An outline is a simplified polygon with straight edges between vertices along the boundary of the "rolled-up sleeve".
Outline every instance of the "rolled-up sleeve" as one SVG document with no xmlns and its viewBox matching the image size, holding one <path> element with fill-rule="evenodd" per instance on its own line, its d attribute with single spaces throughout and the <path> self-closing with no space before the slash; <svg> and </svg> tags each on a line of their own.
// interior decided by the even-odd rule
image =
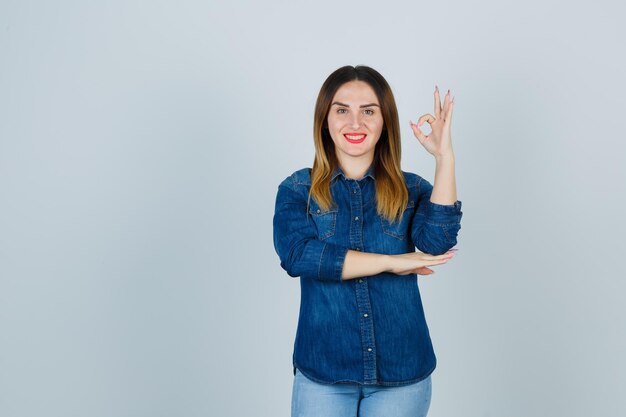
<svg viewBox="0 0 626 417">
<path fill-rule="evenodd" d="M 443 254 L 457 244 L 457 236 L 461 226 L 460 222 L 463 214 L 461 210 L 462 202 L 457 200 L 456 202 L 450 205 L 443 205 L 430 202 L 433 186 L 426 180 L 421 177 L 417 184 L 418 202 L 416 210 L 413 218 L 411 234 L 414 244 L 420 251 L 434 255 Z"/>
<path fill-rule="evenodd" d="M 325 281 L 342 282 L 341 277 L 344 263 L 348 248 L 319 240 L 313 220 L 307 214 L 307 198 L 294 189 L 289 177 L 279 185 L 276 200 L 273 221 L 273 239 L 275 249 L 280 259 L 280 265 L 290 276 L 308 278 Z"/>
</svg>

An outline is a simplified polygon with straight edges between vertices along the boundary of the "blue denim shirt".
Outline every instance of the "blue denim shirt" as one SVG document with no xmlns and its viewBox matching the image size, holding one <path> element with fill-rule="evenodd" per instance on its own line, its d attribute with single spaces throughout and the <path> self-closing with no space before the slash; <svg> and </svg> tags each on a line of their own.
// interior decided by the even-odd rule
<svg viewBox="0 0 626 417">
<path fill-rule="evenodd" d="M 300 277 L 301 301 L 292 364 L 311 380 L 323 383 L 351 383 L 396 386 L 417 382 L 429 376 L 437 365 L 423 309 L 416 274 L 402 275 L 386 273 L 342 281 L 341 274 L 346 254 L 349 249 L 375 253 L 394 254 L 415 252 L 415 246 L 422 252 L 435 255 L 444 253 L 455 245 L 462 215 L 460 200 L 449 206 L 429 202 L 433 187 L 429 182 L 415 174 L 403 171 L 409 194 L 409 203 L 400 221 L 392 223 L 376 213 L 375 178 L 372 165 L 361 180 L 346 178 L 340 167 L 336 169 L 331 178 L 331 193 L 338 208 L 323 211 L 312 197 L 307 212 L 307 203 L 310 186 L 310 168 L 299 169 L 278 185 L 273 222 L 274 245 L 282 267 L 290 277 Z"/>
</svg>

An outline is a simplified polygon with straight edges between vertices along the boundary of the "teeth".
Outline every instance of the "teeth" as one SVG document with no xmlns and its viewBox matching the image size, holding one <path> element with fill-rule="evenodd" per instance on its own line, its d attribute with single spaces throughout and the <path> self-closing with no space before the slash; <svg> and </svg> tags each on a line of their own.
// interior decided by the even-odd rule
<svg viewBox="0 0 626 417">
<path fill-rule="evenodd" d="M 355 140 L 357 140 L 365 137 L 365 135 L 357 135 L 359 136 L 348 135 L 346 134 L 345 136 L 350 139 Z"/>
</svg>

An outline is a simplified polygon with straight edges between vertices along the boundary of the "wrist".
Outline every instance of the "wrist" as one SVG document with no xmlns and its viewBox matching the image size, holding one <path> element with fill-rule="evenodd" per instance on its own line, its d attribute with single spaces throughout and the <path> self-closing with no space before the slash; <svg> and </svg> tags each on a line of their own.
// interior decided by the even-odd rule
<svg viewBox="0 0 626 417">
<path fill-rule="evenodd" d="M 436 162 L 440 163 L 441 162 L 445 163 L 446 162 L 454 162 L 455 158 L 453 151 L 449 151 L 449 152 L 442 154 L 436 155 L 435 158 Z"/>
<path fill-rule="evenodd" d="M 382 256 L 382 260 L 381 262 L 383 267 L 383 271 L 381 272 L 391 272 L 393 268 L 393 255 L 383 254 Z"/>
</svg>

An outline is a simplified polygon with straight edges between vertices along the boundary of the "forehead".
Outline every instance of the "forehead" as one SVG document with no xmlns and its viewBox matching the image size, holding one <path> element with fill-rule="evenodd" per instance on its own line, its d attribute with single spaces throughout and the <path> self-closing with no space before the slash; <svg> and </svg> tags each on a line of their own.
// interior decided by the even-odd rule
<svg viewBox="0 0 626 417">
<path fill-rule="evenodd" d="M 343 84 L 337 91 L 332 99 L 351 105 L 356 104 L 375 103 L 380 104 L 373 88 L 366 82 L 358 80 L 354 80 Z"/>
</svg>

